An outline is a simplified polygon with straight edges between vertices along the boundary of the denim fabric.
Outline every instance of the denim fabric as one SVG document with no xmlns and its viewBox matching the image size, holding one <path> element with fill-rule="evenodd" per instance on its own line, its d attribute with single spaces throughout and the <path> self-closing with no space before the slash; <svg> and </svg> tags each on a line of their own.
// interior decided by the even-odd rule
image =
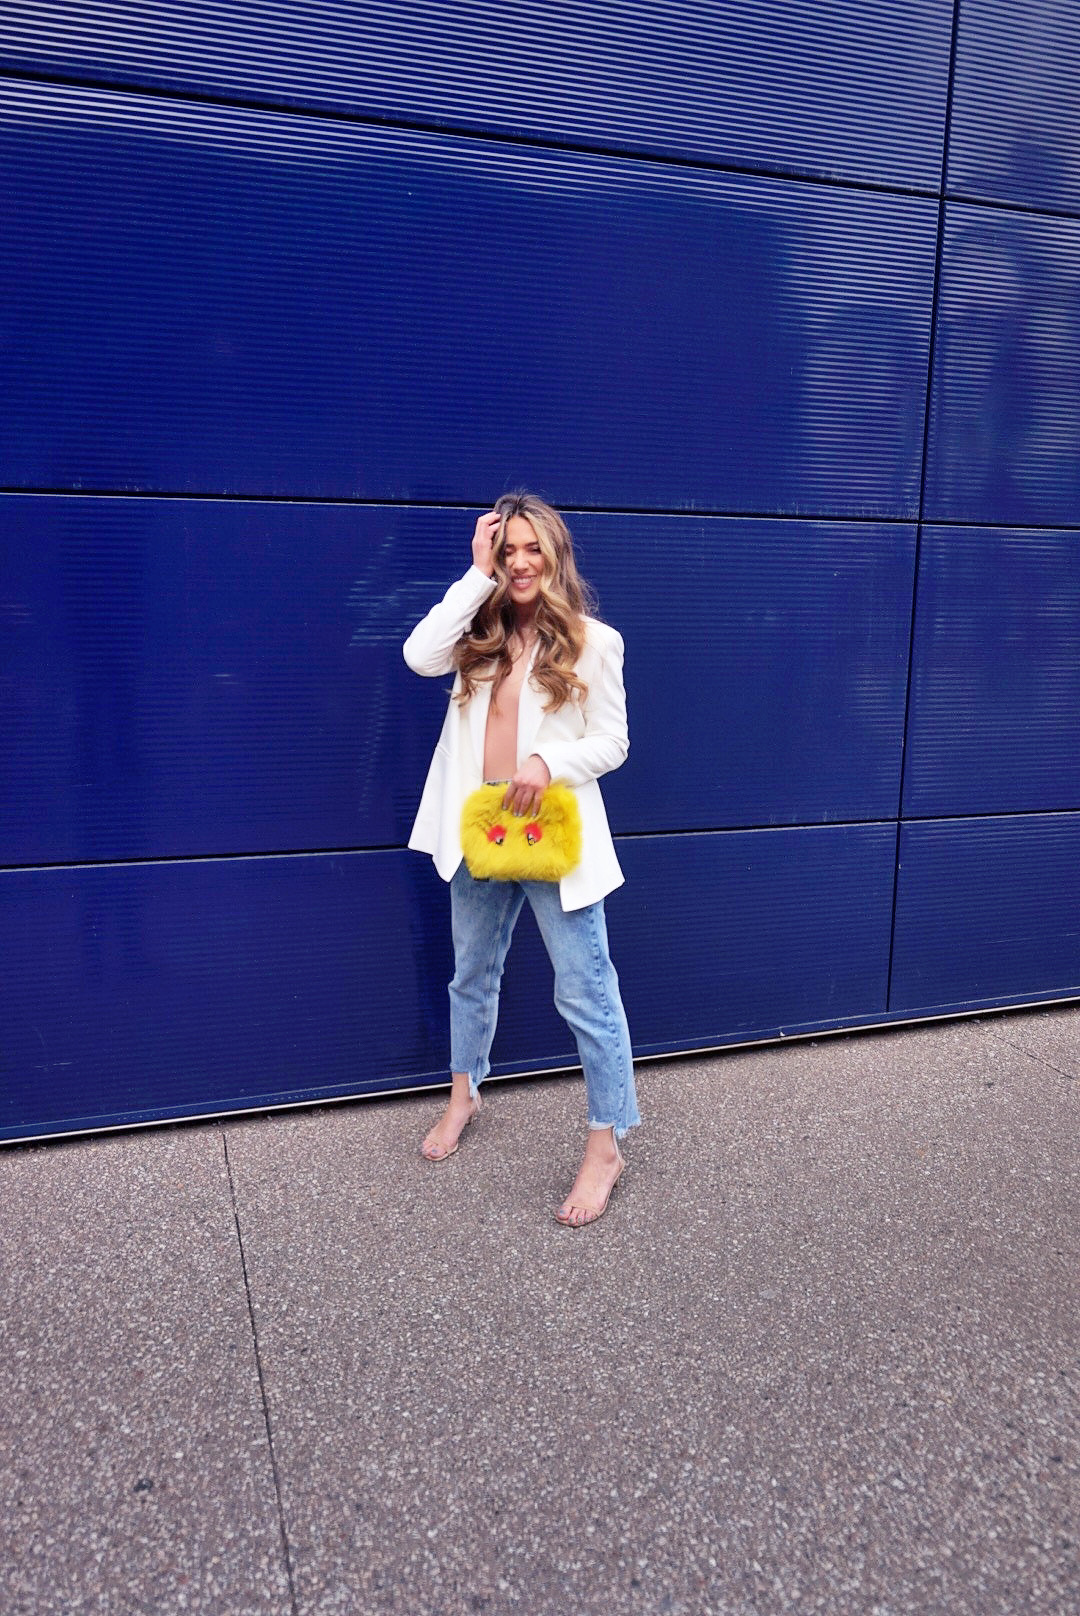
<svg viewBox="0 0 1080 1616">
<path fill-rule="evenodd" d="M 455 974 L 449 986 L 451 1017 L 451 1071 L 468 1073 L 472 1096 L 490 1069 L 489 1056 L 497 1021 L 499 988 L 512 933 L 526 897 L 530 902 L 555 973 L 555 1006 L 574 1034 L 585 1077 L 589 1128 L 614 1127 L 616 1139 L 640 1123 L 629 1033 L 615 969 L 610 959 L 603 900 L 573 911 L 562 910 L 558 882 L 474 880 L 463 860 L 450 882 Z"/>
</svg>

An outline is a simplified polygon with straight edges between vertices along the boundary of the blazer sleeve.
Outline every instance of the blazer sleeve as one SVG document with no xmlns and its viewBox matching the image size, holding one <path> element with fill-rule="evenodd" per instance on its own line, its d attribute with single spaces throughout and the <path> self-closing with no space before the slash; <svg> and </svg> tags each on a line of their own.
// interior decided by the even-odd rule
<svg viewBox="0 0 1080 1616">
<path fill-rule="evenodd" d="M 599 671 L 590 681 L 584 708 L 585 734 L 576 740 L 543 742 L 532 749 L 547 764 L 552 780 L 559 779 L 571 785 L 581 785 L 619 767 L 627 758 L 629 747 L 625 692 L 623 678 L 624 641 L 616 630 L 607 626 L 607 642 L 601 649 Z"/>
<path fill-rule="evenodd" d="M 453 647 L 470 624 L 479 607 L 496 586 L 497 581 L 473 565 L 463 577 L 452 584 L 443 597 L 412 630 L 403 645 L 404 660 L 414 672 L 427 676 L 439 676 L 451 671 Z"/>
</svg>

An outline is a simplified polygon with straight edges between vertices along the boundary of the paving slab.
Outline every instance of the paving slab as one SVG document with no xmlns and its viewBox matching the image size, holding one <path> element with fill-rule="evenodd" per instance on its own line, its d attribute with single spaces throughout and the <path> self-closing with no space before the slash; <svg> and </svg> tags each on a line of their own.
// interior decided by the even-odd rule
<svg viewBox="0 0 1080 1616">
<path fill-rule="evenodd" d="M 1078 1607 L 1077 1124 L 1080 1010 L 1059 1007 L 741 1050 L 639 1067 L 643 1127 L 625 1141 L 629 1166 L 600 1225 L 566 1231 L 550 1217 L 574 1175 L 585 1109 L 580 1075 L 488 1085 L 485 1109 L 450 1162 L 426 1164 L 415 1149 L 442 1102 L 434 1093 L 0 1151 L 7 1217 L 0 1233 L 0 1610 L 17 1613 L 144 1612 L 638 1612 L 1041 1613 Z"/>
<path fill-rule="evenodd" d="M 487 1085 L 487 1104 L 451 1160 L 431 1165 L 416 1150 L 442 1098 L 410 1096 L 226 1123 L 224 1130 L 242 1233 L 299 1612 L 511 1613 L 545 1616 L 806 1612 L 1030 1616 L 1078 1608 L 1078 1084 L 1062 1079 L 1063 1048 L 1080 1049 L 1080 1012 L 1054 1020 L 1055 1065 L 1027 1048 L 1024 1017 L 1010 1017 L 1008 1041 L 993 1017 L 824 1038 L 639 1067 L 642 1125 L 624 1144 L 629 1164 L 604 1220 L 582 1231 L 560 1228 L 551 1215 L 574 1177 L 586 1113 L 580 1075 Z"/>
<path fill-rule="evenodd" d="M 292 1610 L 271 1455 L 221 1132 L 218 1126 L 201 1125 L 104 1135 L 0 1150 L 0 1487 L 0 1611 L 9 1616 L 203 1612 L 231 1616 Z"/>
<path fill-rule="evenodd" d="M 1037 1058 L 1047 1071 L 1067 1080 L 1080 1080 L 1080 1009 L 1074 1006 L 1056 1006 L 1037 1010 L 1004 1012 L 986 1017 L 981 1023 L 988 1034 Z"/>
</svg>

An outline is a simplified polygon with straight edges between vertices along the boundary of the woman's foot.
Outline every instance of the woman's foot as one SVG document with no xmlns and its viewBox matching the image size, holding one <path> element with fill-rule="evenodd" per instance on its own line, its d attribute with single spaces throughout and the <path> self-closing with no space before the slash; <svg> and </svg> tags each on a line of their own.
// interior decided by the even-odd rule
<svg viewBox="0 0 1080 1616">
<path fill-rule="evenodd" d="M 479 1093 L 474 1100 L 466 1092 L 463 1096 L 453 1093 L 442 1117 L 425 1137 L 421 1146 L 421 1154 L 431 1161 L 443 1160 L 456 1152 L 462 1130 L 470 1122 L 480 1109 Z"/>
<path fill-rule="evenodd" d="M 584 1159 L 572 1189 L 563 1204 L 555 1213 L 556 1220 L 568 1226 L 579 1227 L 597 1220 L 606 1209 L 609 1196 L 625 1165 L 614 1136 L 614 1128 L 604 1130 L 590 1129 Z"/>
</svg>

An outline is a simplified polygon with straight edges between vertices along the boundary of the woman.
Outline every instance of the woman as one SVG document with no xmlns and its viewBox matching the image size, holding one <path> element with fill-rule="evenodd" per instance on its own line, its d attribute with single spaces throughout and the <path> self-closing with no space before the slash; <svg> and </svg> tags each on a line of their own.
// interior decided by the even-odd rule
<svg viewBox="0 0 1080 1616">
<path fill-rule="evenodd" d="M 574 1184 L 555 1217 L 566 1226 L 580 1227 L 601 1217 L 625 1164 L 617 1143 L 639 1120 L 628 1026 L 609 954 L 603 900 L 622 880 L 597 778 L 622 764 L 628 752 L 621 635 L 585 612 L 592 595 L 577 572 L 570 533 L 558 512 L 535 495 L 519 492 L 504 496 L 476 522 L 472 543 L 473 564 L 407 637 L 403 656 L 414 672 L 433 677 L 457 670 L 451 697 L 408 846 L 432 854 L 439 874 L 450 883 L 455 972 L 450 986 L 452 1087 L 447 1108 L 420 1148 L 429 1161 L 444 1160 L 456 1152 L 461 1132 L 477 1113 L 497 1018 L 499 984 L 514 924 L 528 897 L 554 969 L 556 1006 L 574 1033 L 585 1076 L 588 1128 L 584 1158 Z M 558 882 L 474 880 L 463 860 L 459 826 L 465 797 L 484 782 L 507 782 L 503 805 L 509 812 L 534 816 L 553 777 L 574 789 L 582 819 L 582 854 L 578 865 Z"/>
</svg>

